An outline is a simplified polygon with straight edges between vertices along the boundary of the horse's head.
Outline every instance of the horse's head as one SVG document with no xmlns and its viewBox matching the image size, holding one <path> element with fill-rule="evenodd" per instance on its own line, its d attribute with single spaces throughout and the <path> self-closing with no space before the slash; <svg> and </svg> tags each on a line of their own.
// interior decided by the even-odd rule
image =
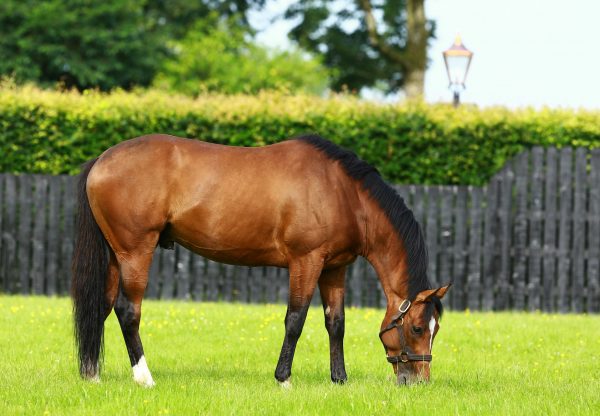
<svg viewBox="0 0 600 416">
<path fill-rule="evenodd" d="M 433 341 L 439 329 L 439 321 L 442 314 L 442 306 L 440 300 L 445 294 L 450 285 L 435 289 L 426 290 L 419 293 L 412 302 L 405 300 L 400 304 L 397 310 L 388 310 L 380 332 L 380 337 L 386 351 L 387 359 L 393 366 L 398 384 L 410 384 L 422 381 L 429 381 L 430 371 L 431 354 Z"/>
</svg>

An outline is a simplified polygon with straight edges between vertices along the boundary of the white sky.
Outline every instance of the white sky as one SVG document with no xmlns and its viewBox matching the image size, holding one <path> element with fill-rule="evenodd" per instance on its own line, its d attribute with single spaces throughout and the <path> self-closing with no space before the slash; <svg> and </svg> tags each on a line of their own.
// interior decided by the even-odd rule
<svg viewBox="0 0 600 416">
<path fill-rule="evenodd" d="M 461 96 L 461 101 L 473 103 L 483 106 L 498 105 L 513 107 L 536 106 L 600 109 L 600 0 L 426 0 L 426 15 L 437 22 L 437 38 L 431 41 L 428 53 L 430 62 L 426 77 L 426 100 L 432 102 L 452 100 L 441 52 L 451 46 L 456 34 L 460 34 L 466 47 L 475 53 L 466 83 L 467 89 Z M 289 26 L 286 22 L 270 23 L 269 17 L 283 12 L 292 0 L 269 0 L 266 11 L 251 17 L 255 26 L 267 28 L 257 38 L 266 45 L 284 48 L 290 44 L 286 36 Z"/>
</svg>

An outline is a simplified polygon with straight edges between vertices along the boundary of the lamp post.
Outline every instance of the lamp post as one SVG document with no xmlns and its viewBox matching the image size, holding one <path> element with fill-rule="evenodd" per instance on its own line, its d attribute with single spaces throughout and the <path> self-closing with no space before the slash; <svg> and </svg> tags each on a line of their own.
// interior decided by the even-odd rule
<svg viewBox="0 0 600 416">
<path fill-rule="evenodd" d="M 453 45 L 448 49 L 443 52 L 443 55 L 449 81 L 449 87 L 453 92 L 453 106 L 457 108 L 460 103 L 460 92 L 465 89 L 465 82 L 468 70 L 472 59 L 473 53 L 464 46 L 459 35 L 457 35 Z"/>
</svg>

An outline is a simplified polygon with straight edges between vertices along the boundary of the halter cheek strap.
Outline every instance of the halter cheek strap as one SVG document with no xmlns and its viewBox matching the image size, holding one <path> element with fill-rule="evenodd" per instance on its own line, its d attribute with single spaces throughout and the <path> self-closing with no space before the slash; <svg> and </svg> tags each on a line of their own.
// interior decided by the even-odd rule
<svg viewBox="0 0 600 416">
<path fill-rule="evenodd" d="M 413 354 L 405 339 L 403 328 L 403 318 L 410 308 L 411 304 L 410 300 L 404 300 L 399 307 L 399 312 L 393 316 L 390 323 L 383 329 L 379 332 L 379 336 L 384 346 L 385 352 L 386 350 L 387 361 L 391 363 L 406 363 L 410 361 L 425 361 L 429 362 L 432 361 L 432 354 Z M 400 337 L 401 353 L 396 356 L 389 356 L 387 346 L 383 342 L 382 335 L 393 328 L 397 329 Z"/>
</svg>

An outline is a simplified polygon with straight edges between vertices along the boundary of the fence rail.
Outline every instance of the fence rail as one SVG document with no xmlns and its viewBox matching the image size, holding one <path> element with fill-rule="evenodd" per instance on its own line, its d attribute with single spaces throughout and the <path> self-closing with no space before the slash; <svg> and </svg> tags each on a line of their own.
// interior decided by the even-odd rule
<svg viewBox="0 0 600 416">
<path fill-rule="evenodd" d="M 573 311 L 599 312 L 600 308 L 600 150 L 534 148 L 515 157 L 483 187 L 395 185 L 423 227 L 429 251 L 429 277 L 434 286 L 454 282 L 445 304 L 454 309 Z M 66 176 L 0 174 L 0 290 L 6 293 L 39 294 L 65 294 L 69 292 L 71 256 L 73 251 L 74 219 L 74 178 Z M 220 264 L 198 256 L 177 245 L 175 250 L 157 250 L 151 269 L 146 296 L 152 298 L 252 302 L 286 302 L 288 291 L 287 270 L 268 267 L 252 268 Z M 348 270 L 346 304 L 358 306 L 385 306 L 385 300 L 374 270 L 364 259 L 360 258 Z"/>
</svg>

